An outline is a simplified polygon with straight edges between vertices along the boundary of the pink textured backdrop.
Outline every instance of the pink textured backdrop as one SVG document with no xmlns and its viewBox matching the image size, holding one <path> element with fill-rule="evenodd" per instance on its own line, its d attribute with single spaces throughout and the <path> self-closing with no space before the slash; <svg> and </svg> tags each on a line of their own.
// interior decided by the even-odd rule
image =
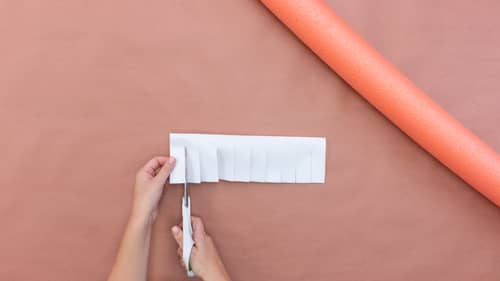
<svg viewBox="0 0 500 281">
<path fill-rule="evenodd" d="M 418 147 L 345 84 L 291 34 L 257 1 L 112 1 L 0 0 L 0 218 L 3 226 L 0 235 L 0 280 L 103 280 L 110 270 L 128 214 L 135 171 L 151 156 L 168 153 L 168 132 L 190 132 L 319 136 L 327 136 L 327 181 L 326 185 L 206 184 L 192 188 L 193 212 L 202 216 L 235 280 L 498 280 L 500 273 L 500 211 Z M 499 1 L 461 1 L 331 0 L 330 5 L 364 37 L 447 110 L 498 151 L 500 147 L 499 115 L 500 32 Z M 183 279 L 168 228 L 180 220 L 180 186 L 168 186 L 154 231 L 150 276 L 153 281 Z"/>
</svg>

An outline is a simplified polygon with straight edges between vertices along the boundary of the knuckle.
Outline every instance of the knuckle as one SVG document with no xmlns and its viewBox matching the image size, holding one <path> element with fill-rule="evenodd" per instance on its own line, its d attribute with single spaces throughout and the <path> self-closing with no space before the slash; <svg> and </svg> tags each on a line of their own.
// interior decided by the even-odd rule
<svg viewBox="0 0 500 281">
<path fill-rule="evenodd" d="M 195 242 L 199 243 L 203 243 L 207 241 L 207 237 L 205 235 L 201 235 L 197 238 L 199 239 Z"/>
</svg>

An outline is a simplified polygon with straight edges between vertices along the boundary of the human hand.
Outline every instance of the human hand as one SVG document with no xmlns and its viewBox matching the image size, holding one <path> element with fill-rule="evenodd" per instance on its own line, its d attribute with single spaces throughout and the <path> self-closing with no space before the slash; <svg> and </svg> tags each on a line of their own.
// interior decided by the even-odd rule
<svg viewBox="0 0 500 281">
<path fill-rule="evenodd" d="M 157 207 L 162 195 L 165 184 L 171 172 L 175 166 L 175 158 L 171 157 L 167 157 L 157 156 L 148 161 L 137 173 L 134 190 L 134 196 L 132 216 L 141 220 L 145 220 L 150 223 L 154 222 L 157 214 Z"/>
<path fill-rule="evenodd" d="M 212 239 L 205 231 L 201 218 L 192 216 L 191 216 L 193 232 L 193 237 L 195 244 L 191 251 L 190 262 L 193 271 L 205 281 L 230 281 L 229 275 L 227 273 L 214 243 Z M 181 228 L 177 225 L 172 228 L 172 233 L 179 247 L 177 252 L 180 257 L 181 266 L 185 267 L 182 257 L 183 256 L 182 249 L 183 238 L 182 237 L 183 233 Z"/>
</svg>

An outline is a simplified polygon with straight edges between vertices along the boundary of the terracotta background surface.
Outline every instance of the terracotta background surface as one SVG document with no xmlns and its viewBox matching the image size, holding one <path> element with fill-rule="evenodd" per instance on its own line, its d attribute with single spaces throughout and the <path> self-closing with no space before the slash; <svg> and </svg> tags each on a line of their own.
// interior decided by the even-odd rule
<svg viewBox="0 0 500 281">
<path fill-rule="evenodd" d="M 500 277 L 500 210 L 437 162 L 378 113 L 323 64 L 256 0 L 184 1 L 112 1 L 0 0 L 0 221 L 0 280 L 104 280 L 110 269 L 129 213 L 134 173 L 150 156 L 168 154 L 168 132 L 188 132 L 311 136 L 327 136 L 327 183 L 323 185 L 282 185 L 218 183 L 192 187 L 193 212 L 202 216 L 235 280 L 496 280 Z M 498 1 L 463 1 L 331 0 L 330 5 L 365 38 L 447 110 L 499 152 L 500 94 L 500 22 Z M 180 220 L 181 186 L 168 186 L 153 233 L 150 280 L 183 280 L 169 228 Z"/>
</svg>

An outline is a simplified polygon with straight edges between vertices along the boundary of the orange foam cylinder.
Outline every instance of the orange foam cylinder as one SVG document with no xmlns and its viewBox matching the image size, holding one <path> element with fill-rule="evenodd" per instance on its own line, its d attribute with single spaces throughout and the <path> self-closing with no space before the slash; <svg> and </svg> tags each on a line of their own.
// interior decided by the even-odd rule
<svg viewBox="0 0 500 281">
<path fill-rule="evenodd" d="M 263 4 L 315 53 L 362 96 L 416 142 L 473 187 L 500 207 L 500 158 L 496 151 L 483 142 L 444 110 L 385 59 L 341 19 L 334 12 L 327 4 L 319 0 L 260 0 Z"/>
</svg>

